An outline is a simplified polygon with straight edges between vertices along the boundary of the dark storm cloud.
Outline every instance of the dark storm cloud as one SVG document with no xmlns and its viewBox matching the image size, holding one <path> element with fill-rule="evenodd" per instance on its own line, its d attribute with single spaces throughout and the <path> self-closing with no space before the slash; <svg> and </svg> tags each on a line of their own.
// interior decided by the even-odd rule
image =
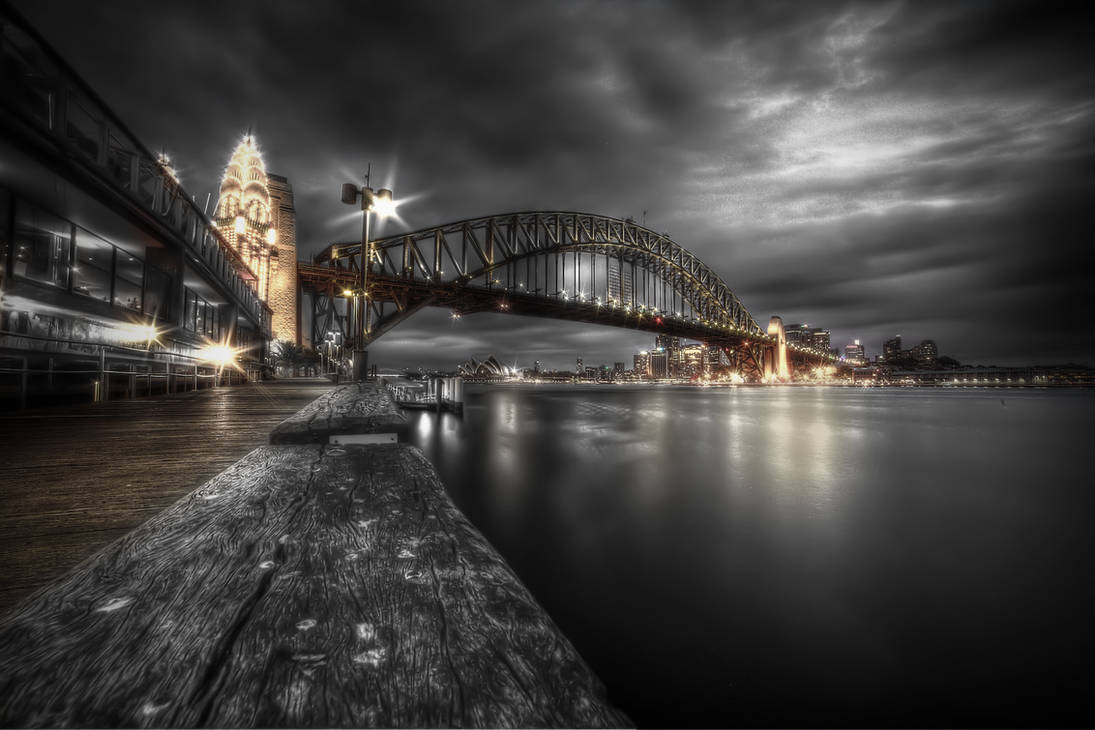
<svg viewBox="0 0 1095 730">
<path fill-rule="evenodd" d="M 835 346 L 859 337 L 876 353 L 884 337 L 935 338 L 943 351 L 965 361 L 1095 360 L 1091 306 L 1090 202 L 1095 191 L 1095 82 L 1089 72 L 1091 27 L 1078 4 L 991 3 L 571 2 L 190 4 L 22 2 L 18 5 L 148 144 L 171 152 L 191 193 L 215 192 L 226 157 L 240 134 L 253 124 L 270 170 L 289 176 L 296 192 L 301 255 L 359 235 L 359 221 L 337 201 L 338 185 L 373 161 L 374 182 L 389 183 L 410 201 L 399 213 L 414 228 L 476 215 L 527 209 L 570 209 L 647 219 L 717 270 L 763 326 L 770 314 L 831 328 Z M 453 363 L 473 354 L 542 359 L 562 367 L 584 352 L 588 362 L 624 360 L 650 338 L 630 332 L 482 314 L 455 322 L 436 312 L 418 315 L 377 343 L 385 364 Z"/>
</svg>

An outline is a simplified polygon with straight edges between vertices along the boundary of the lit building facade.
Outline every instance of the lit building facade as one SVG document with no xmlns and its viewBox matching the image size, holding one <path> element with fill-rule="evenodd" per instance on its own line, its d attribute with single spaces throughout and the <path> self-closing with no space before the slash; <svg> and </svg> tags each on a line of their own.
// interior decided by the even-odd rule
<svg viewBox="0 0 1095 730">
<path fill-rule="evenodd" d="M 665 349 L 659 348 L 649 353 L 649 373 L 652 378 L 666 378 L 670 376 L 668 353 Z"/>
<path fill-rule="evenodd" d="M 0 407 L 110 398 L 187 390 L 224 382 L 224 372 L 259 374 L 270 337 L 271 312 L 258 295 L 250 268 L 190 195 L 164 155 L 153 153 L 48 44 L 8 4 L 0 4 L 0 67 L 9 70 L 0 103 L 0 368 L 21 372 L 0 375 Z"/>
<path fill-rule="evenodd" d="M 846 362 L 856 365 L 866 363 L 867 359 L 864 347 L 861 345 L 860 340 L 856 339 L 853 344 L 846 345 L 844 349 L 844 358 Z"/>
<path fill-rule="evenodd" d="M 647 351 L 641 351 L 633 356 L 633 370 L 636 376 L 641 377 L 648 377 L 650 374 L 650 353 Z"/>
<path fill-rule="evenodd" d="M 255 287 L 259 297 L 270 306 L 272 313 L 271 329 L 273 338 L 298 342 L 296 315 L 297 302 L 295 220 L 292 189 L 285 177 L 268 175 L 253 135 L 248 133 L 237 146 L 226 167 L 220 188 L 220 195 L 214 220 L 224 238 L 245 262 L 255 278 Z"/>
<path fill-rule="evenodd" d="M 901 359 L 902 355 L 902 343 L 900 335 L 896 335 L 894 339 L 888 340 L 883 344 L 882 353 L 882 360 L 885 362 L 894 362 Z"/>
</svg>

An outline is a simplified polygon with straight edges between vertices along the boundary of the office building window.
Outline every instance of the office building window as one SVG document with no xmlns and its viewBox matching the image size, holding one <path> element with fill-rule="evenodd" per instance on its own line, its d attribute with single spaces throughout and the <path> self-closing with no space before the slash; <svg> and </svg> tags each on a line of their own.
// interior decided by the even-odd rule
<svg viewBox="0 0 1095 730">
<path fill-rule="evenodd" d="M 14 246 L 13 273 L 24 278 L 64 288 L 68 286 L 69 260 L 72 230 L 71 224 L 67 220 L 46 212 L 20 199 L 17 203 L 12 245 Z"/>
<path fill-rule="evenodd" d="M 143 311 L 155 315 L 159 321 L 170 321 L 173 313 L 170 304 L 171 280 L 169 276 L 156 268 L 149 266 L 145 270 L 145 294 Z"/>
<path fill-rule="evenodd" d="M 142 311 L 142 292 L 144 269 L 141 259 L 118 248 L 116 255 L 116 267 L 114 301 L 116 305 L 121 306 L 138 311 Z"/>
<path fill-rule="evenodd" d="M 77 229 L 77 242 L 76 264 L 73 270 L 73 292 L 102 301 L 111 302 L 114 258 L 114 246 L 82 229 Z"/>
<path fill-rule="evenodd" d="M 220 331 L 219 323 L 219 309 L 217 305 L 209 303 L 188 287 L 185 291 L 185 300 L 186 304 L 184 322 L 185 328 L 214 340 L 218 339 Z"/>
</svg>

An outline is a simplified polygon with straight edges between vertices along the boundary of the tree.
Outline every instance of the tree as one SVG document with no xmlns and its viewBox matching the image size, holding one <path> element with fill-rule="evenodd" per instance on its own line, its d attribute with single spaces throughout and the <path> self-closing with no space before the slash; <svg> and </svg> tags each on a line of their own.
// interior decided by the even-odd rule
<svg viewBox="0 0 1095 730">
<path fill-rule="evenodd" d="M 272 355 L 276 365 L 280 365 L 292 370 L 292 374 L 295 376 L 299 367 L 308 361 L 307 355 L 302 347 L 294 342 L 286 340 L 276 340 L 273 344 L 271 349 Z"/>
</svg>

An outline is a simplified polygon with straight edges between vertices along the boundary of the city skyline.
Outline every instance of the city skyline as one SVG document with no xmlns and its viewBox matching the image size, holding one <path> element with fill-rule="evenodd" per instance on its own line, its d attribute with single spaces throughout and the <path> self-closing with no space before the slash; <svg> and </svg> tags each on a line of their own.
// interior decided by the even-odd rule
<svg viewBox="0 0 1095 730">
<path fill-rule="evenodd" d="M 168 150 L 188 193 L 215 196 L 227 155 L 250 126 L 270 168 L 288 177 L 296 198 L 300 255 L 359 235 L 359 220 L 338 203 L 338 186 L 372 162 L 373 181 L 394 188 L 403 220 L 386 226 L 387 234 L 476 215 L 528 209 L 575 209 L 643 220 L 694 252 L 721 275 L 760 324 L 771 316 L 829 327 L 834 348 L 858 338 L 872 350 L 899 332 L 911 342 L 931 338 L 964 364 L 1093 363 L 1095 344 L 1088 322 L 1092 258 L 1084 238 L 1095 181 L 1090 143 L 1095 99 L 1084 61 L 1087 26 L 1067 10 L 1027 4 L 740 6 L 653 3 L 640 6 L 565 4 L 367 7 L 344 13 L 333 5 L 275 6 L 254 14 L 245 6 L 65 5 L 14 3 L 148 143 Z M 543 361 L 546 352 L 570 352 L 610 363 L 649 338 L 643 333 L 497 315 L 475 315 L 453 322 L 444 310 L 426 310 L 371 347 L 380 365 L 456 363 L 479 351 Z M 489 43 L 466 44 L 490 26 Z"/>
</svg>

